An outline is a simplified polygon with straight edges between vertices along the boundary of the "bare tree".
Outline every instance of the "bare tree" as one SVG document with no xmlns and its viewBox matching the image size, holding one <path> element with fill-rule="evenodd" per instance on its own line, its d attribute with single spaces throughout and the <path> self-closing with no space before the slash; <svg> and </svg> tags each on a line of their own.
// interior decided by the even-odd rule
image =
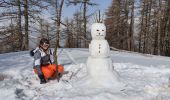
<svg viewBox="0 0 170 100">
<path fill-rule="evenodd" d="M 131 45 L 133 41 L 134 40 L 130 40 L 133 39 L 133 30 L 134 20 L 128 19 L 130 18 L 134 18 L 133 15 L 133 6 L 131 6 L 129 2 L 131 1 L 127 0 L 113 0 L 111 5 L 106 13 L 106 18 L 105 23 L 107 27 L 107 33 L 110 33 L 107 36 L 108 41 L 111 46 L 121 49 L 126 49 L 126 50 L 130 49 Z M 131 17 L 129 17 L 130 13 L 130 6 L 132 7 L 131 10 Z M 131 21 L 130 25 L 128 24 L 129 20 Z"/>
<path fill-rule="evenodd" d="M 22 45 L 22 50 L 27 50 L 29 45 L 29 41 L 28 36 L 29 35 L 28 32 L 29 31 L 28 28 L 29 27 L 28 24 L 29 26 L 28 21 L 28 0 L 24 0 L 24 13 L 25 27 L 24 26 L 25 32 L 24 36 L 23 40 L 24 38 Z"/>
<path fill-rule="evenodd" d="M 4 52 L 8 52 L 13 50 L 14 51 L 21 50 L 22 37 L 21 20 L 21 10 L 20 1 L 10 0 L 3 0 L 1 1 L 0 2 L 0 9 L 2 9 L 2 11 L 0 13 L 0 21 L 4 22 L 6 23 L 6 26 L 2 26 L 0 30 L 2 33 L 4 32 L 3 37 L 2 34 L 0 34 L 3 38 L 1 38 L 2 44 L 3 45 L 7 43 L 7 42 L 9 43 L 8 46 L 6 44 L 6 50 L 4 46 L 4 49 L 6 51 L 1 51 Z M 9 10 L 12 8 L 17 10 L 11 11 L 13 10 Z M 16 38 L 10 38 L 10 36 L 14 36 Z M 11 48 L 11 50 L 9 49 L 7 48 Z M 7 25 L 7 23 L 8 23 L 10 24 Z M 11 31 L 12 30 L 14 31 Z M 6 35 L 7 34 L 9 35 Z"/>
<path fill-rule="evenodd" d="M 88 5 L 93 6 L 98 5 L 95 3 L 89 2 L 92 0 L 67 0 L 69 1 L 68 5 L 72 4 L 76 5 L 79 4 L 83 4 L 83 28 L 84 26 L 83 31 L 84 37 L 83 38 L 85 39 L 84 43 L 84 47 L 87 47 L 87 40 L 86 42 L 87 36 L 87 7 Z"/>
<path fill-rule="evenodd" d="M 84 34 L 83 30 L 84 24 L 83 26 L 84 21 L 83 23 L 83 18 L 81 12 L 77 11 L 74 15 L 74 20 L 73 18 L 74 24 L 73 30 L 74 28 L 75 32 L 73 33 L 75 38 L 76 38 L 76 47 L 78 48 L 83 47 L 82 42 L 83 44 L 82 40 L 82 36 L 83 38 L 84 36 L 83 32 Z"/>
<path fill-rule="evenodd" d="M 134 41 L 133 37 L 134 33 L 134 3 L 135 1 L 134 0 L 130 0 L 130 5 L 131 7 L 130 12 L 131 10 L 130 17 L 130 23 L 129 30 L 128 34 L 129 32 L 128 41 L 128 50 L 130 51 L 134 51 Z M 126 3 L 127 3 L 127 2 L 126 1 Z"/>
<path fill-rule="evenodd" d="M 57 48 L 60 47 L 59 41 L 60 41 L 61 26 L 62 21 L 61 20 L 62 13 L 64 2 L 66 0 L 53 0 L 55 1 L 51 0 L 49 2 L 54 8 L 55 6 L 55 12 L 56 16 L 55 20 L 56 26 L 57 31 L 56 29 L 56 38 L 55 36 L 56 40 L 56 43 L 54 52 L 55 60 L 56 65 L 58 65 L 58 63 L 57 58 L 58 60 L 57 52 Z"/>
<path fill-rule="evenodd" d="M 21 4 L 20 0 L 17 0 L 18 8 L 18 28 L 19 42 L 19 46 L 21 50 L 22 48 L 22 43 L 23 39 L 22 36 L 23 38 L 22 31 L 22 22 L 21 24 L 22 20 L 22 18 L 21 20 L 22 16 Z"/>
<path fill-rule="evenodd" d="M 46 8 L 47 7 L 46 4 L 42 3 L 45 1 L 41 0 L 8 0 L 4 0 L 0 1 L 0 8 L 3 10 L 0 13 L 0 21 L 5 22 L 6 20 L 6 24 L 8 24 L 10 19 L 12 19 L 14 25 L 16 29 L 15 28 L 15 33 L 14 33 L 18 38 L 13 41 L 18 42 L 15 46 L 16 49 L 17 47 L 17 50 L 26 50 L 28 49 L 29 37 L 28 39 L 29 33 L 31 31 L 33 31 L 28 29 L 32 26 L 28 24 L 30 23 L 34 23 L 38 20 L 36 18 L 41 12 L 41 10 Z M 5 25 L 4 27 L 6 27 Z M 4 28 L 3 29 L 4 31 Z M 11 46 L 12 48 L 12 45 Z"/>
</svg>

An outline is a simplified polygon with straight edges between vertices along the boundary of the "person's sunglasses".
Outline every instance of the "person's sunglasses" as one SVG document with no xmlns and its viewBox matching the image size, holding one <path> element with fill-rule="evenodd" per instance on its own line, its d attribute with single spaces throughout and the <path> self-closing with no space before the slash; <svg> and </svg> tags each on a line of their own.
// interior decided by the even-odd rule
<svg viewBox="0 0 170 100">
<path fill-rule="evenodd" d="M 45 44 L 44 42 L 43 47 L 48 47 L 50 45 L 46 43 Z"/>
</svg>

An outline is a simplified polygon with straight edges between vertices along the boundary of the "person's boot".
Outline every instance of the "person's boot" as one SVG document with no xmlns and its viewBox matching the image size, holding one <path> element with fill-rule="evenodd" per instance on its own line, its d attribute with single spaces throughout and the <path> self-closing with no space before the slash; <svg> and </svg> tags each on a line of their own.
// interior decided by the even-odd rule
<svg viewBox="0 0 170 100">
<path fill-rule="evenodd" d="M 40 84 L 45 84 L 47 82 L 45 78 L 44 79 L 44 75 L 40 75 L 38 76 L 40 80 Z"/>
<path fill-rule="evenodd" d="M 62 76 L 62 73 L 58 73 L 59 78 L 63 77 Z"/>
</svg>

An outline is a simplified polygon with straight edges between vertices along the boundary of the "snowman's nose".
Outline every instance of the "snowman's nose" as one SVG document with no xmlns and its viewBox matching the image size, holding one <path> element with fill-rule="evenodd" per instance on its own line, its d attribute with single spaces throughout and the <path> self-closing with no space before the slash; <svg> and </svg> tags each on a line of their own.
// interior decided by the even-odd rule
<svg viewBox="0 0 170 100">
<path fill-rule="evenodd" d="M 99 34 L 100 36 L 100 33 Z"/>
</svg>

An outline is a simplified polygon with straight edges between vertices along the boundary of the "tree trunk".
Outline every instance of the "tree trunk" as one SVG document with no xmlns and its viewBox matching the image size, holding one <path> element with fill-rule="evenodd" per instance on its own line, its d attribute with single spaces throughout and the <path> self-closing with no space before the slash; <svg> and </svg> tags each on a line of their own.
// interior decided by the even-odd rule
<svg viewBox="0 0 170 100">
<path fill-rule="evenodd" d="M 61 15 L 64 2 L 64 0 L 61 0 L 61 2 L 59 5 L 58 0 L 56 0 L 56 20 L 57 18 L 56 25 L 57 29 L 56 36 L 56 42 L 54 54 L 55 58 L 55 62 L 57 66 L 58 64 L 57 58 L 58 60 L 57 52 L 57 48 L 60 47 L 59 42 L 60 31 L 61 19 Z"/>
<path fill-rule="evenodd" d="M 126 21 L 125 27 L 125 31 L 126 37 L 127 39 L 129 34 L 128 27 L 129 26 L 128 23 L 129 15 L 128 17 L 129 11 L 129 0 L 126 0 L 125 5 L 125 23 Z M 125 40 L 125 45 L 123 49 L 128 50 L 128 39 Z"/>
<path fill-rule="evenodd" d="M 28 50 L 29 43 L 28 34 L 29 36 L 28 31 L 29 31 L 28 28 L 29 27 L 28 20 L 28 0 L 24 0 L 24 11 L 25 25 L 25 30 L 24 39 L 22 47 L 22 50 Z"/>
<path fill-rule="evenodd" d="M 144 2 L 144 11 L 145 9 L 144 15 L 145 19 L 144 22 L 145 20 L 144 25 L 144 29 L 143 29 L 144 31 L 143 35 L 144 33 L 144 39 L 143 43 L 144 41 L 143 46 L 143 53 L 146 53 L 147 51 L 147 35 L 148 21 L 148 4 L 147 6 L 148 0 L 147 0 L 145 1 Z"/>
<path fill-rule="evenodd" d="M 159 4 L 158 18 L 158 34 L 159 32 L 158 37 L 158 55 L 161 55 L 161 51 L 162 51 L 161 49 L 162 45 L 161 47 L 162 42 L 161 44 L 162 40 L 161 29 L 161 18 L 162 14 L 161 16 L 162 12 L 161 13 L 162 5 L 162 0 L 159 0 L 158 4 Z"/>
<path fill-rule="evenodd" d="M 144 12 L 145 6 L 145 2 L 143 2 L 143 4 L 141 14 L 141 20 L 140 27 L 139 40 L 139 48 L 138 46 L 139 51 L 137 52 L 143 52 L 143 48 L 142 50 L 143 44 L 142 45 L 143 38 L 142 38 L 144 34 Z"/>
<path fill-rule="evenodd" d="M 83 12 L 84 24 L 84 38 L 87 39 L 86 32 L 86 27 L 87 21 L 86 16 L 86 12 L 87 6 L 86 8 L 87 0 L 84 0 L 84 8 Z M 87 47 L 86 40 L 84 40 L 85 43 L 84 44 L 85 49 Z"/>
<path fill-rule="evenodd" d="M 131 12 L 131 16 L 130 23 L 129 34 L 129 38 L 128 36 L 129 41 L 128 50 L 131 51 L 133 50 L 134 52 L 134 46 L 133 41 L 134 43 L 133 39 L 134 29 L 134 2 L 136 1 L 132 0 L 131 1 L 131 7 L 132 5 Z"/>
<path fill-rule="evenodd" d="M 18 40 L 19 44 L 19 47 L 21 51 L 22 49 L 22 45 L 23 37 L 22 39 L 23 35 L 22 37 L 22 31 L 21 18 L 22 14 L 21 13 L 21 4 L 20 0 L 17 0 L 18 8 L 18 32 L 19 42 Z"/>
</svg>

